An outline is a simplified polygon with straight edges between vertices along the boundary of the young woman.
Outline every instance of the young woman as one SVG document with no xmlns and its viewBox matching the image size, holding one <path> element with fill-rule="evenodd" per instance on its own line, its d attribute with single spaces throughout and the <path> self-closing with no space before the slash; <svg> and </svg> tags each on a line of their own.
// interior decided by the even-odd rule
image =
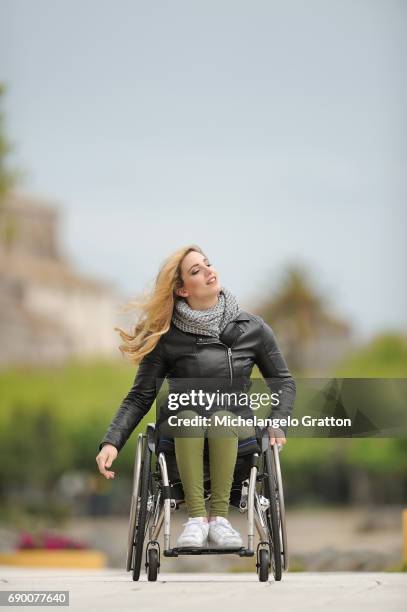
<svg viewBox="0 0 407 612">
<path fill-rule="evenodd" d="M 135 427 L 148 412 L 165 377 L 175 385 L 182 379 L 206 378 L 211 380 L 250 381 L 251 370 L 256 363 L 268 384 L 269 379 L 278 380 L 279 402 L 273 409 L 273 418 L 285 418 L 291 414 L 296 392 L 296 386 L 270 327 L 257 315 L 241 310 L 235 297 L 227 288 L 221 285 L 217 271 L 198 245 L 190 245 L 178 250 L 167 258 L 157 276 L 154 289 L 144 302 L 131 302 L 142 310 L 142 316 L 131 335 L 116 327 L 124 341 L 119 350 L 129 356 L 132 363 L 139 365 L 132 388 L 122 402 L 99 446 L 99 453 L 96 458 L 99 470 L 106 478 L 114 478 L 115 473 L 109 469 Z M 155 425 L 162 432 L 159 444 L 169 443 L 168 432 L 173 431 L 173 444 L 189 517 L 177 542 L 177 546 L 204 546 L 207 541 L 225 547 L 243 546 L 242 538 L 227 520 L 231 489 L 236 462 L 239 440 L 250 437 L 254 430 L 244 426 L 229 426 L 219 435 L 220 428 L 211 427 L 213 415 L 219 411 L 219 405 L 205 426 L 199 425 L 186 429 L 169 427 L 168 421 L 169 411 L 162 411 Z M 208 438 L 211 488 L 210 515 L 207 519 L 204 499 L 203 478 L 203 452 L 205 434 Z M 270 443 L 286 444 L 286 426 L 275 429 L 269 428 Z M 199 414 L 188 407 L 176 413 L 178 418 Z"/>
</svg>

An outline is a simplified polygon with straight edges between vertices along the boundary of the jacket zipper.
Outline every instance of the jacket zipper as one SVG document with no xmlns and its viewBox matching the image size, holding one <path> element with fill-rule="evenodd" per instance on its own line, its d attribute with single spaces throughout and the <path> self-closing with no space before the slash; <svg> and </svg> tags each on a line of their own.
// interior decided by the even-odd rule
<svg viewBox="0 0 407 612">
<path fill-rule="evenodd" d="M 231 385 L 232 383 L 233 379 L 233 375 L 232 356 L 232 351 L 230 347 L 227 347 L 228 358 L 229 364 L 230 375 L 231 381 Z"/>
<path fill-rule="evenodd" d="M 227 354 L 228 362 L 230 377 L 230 384 L 232 385 L 233 379 L 233 375 L 232 354 L 232 349 L 218 339 L 216 339 L 212 341 L 207 341 L 200 343 L 198 341 L 198 344 L 220 344 L 224 346 L 227 350 Z"/>
</svg>

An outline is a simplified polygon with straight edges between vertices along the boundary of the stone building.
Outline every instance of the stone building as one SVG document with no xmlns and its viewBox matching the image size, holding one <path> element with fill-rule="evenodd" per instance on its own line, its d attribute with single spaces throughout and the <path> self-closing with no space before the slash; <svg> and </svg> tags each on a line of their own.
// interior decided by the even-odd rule
<svg viewBox="0 0 407 612">
<path fill-rule="evenodd" d="M 119 309 L 123 301 L 114 284 L 87 277 L 74 269 L 62 251 L 58 233 L 60 229 L 60 211 L 50 203 L 25 194 L 13 192 L 0 201 L 0 368 L 13 364 L 59 364 L 72 355 L 82 358 L 97 356 L 122 358 L 118 347 L 121 340 L 113 327 L 120 323 Z"/>
</svg>

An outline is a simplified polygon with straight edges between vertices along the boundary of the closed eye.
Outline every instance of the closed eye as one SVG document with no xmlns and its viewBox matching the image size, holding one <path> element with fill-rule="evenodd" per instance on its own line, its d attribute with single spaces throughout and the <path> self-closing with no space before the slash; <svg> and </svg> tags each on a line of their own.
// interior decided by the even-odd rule
<svg viewBox="0 0 407 612">
<path fill-rule="evenodd" d="M 191 273 L 194 275 L 196 275 L 200 270 L 201 269 L 196 269 Z M 212 264 L 208 262 L 207 265 L 207 266 L 212 267 Z"/>
</svg>

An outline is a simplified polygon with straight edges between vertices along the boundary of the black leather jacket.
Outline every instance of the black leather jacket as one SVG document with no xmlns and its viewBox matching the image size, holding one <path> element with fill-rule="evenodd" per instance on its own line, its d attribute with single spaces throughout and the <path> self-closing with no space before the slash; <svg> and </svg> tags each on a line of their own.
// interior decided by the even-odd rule
<svg viewBox="0 0 407 612">
<path fill-rule="evenodd" d="M 177 379 L 194 379 L 199 378 L 247 381 L 246 389 L 251 386 L 250 378 L 253 366 L 257 365 L 269 388 L 272 389 L 271 381 L 277 381 L 281 393 L 279 405 L 272 409 L 272 418 L 280 418 L 289 416 L 293 409 L 296 392 L 296 385 L 277 343 L 273 330 L 260 316 L 242 310 L 225 328 L 219 338 L 199 335 L 181 331 L 172 323 L 168 332 L 162 335 L 154 349 L 141 360 L 132 388 L 122 402 L 99 446 L 99 451 L 106 442 L 112 444 L 120 451 L 137 425 L 150 409 L 165 378 L 176 384 Z M 288 427 L 279 427 L 286 433 Z"/>
</svg>

